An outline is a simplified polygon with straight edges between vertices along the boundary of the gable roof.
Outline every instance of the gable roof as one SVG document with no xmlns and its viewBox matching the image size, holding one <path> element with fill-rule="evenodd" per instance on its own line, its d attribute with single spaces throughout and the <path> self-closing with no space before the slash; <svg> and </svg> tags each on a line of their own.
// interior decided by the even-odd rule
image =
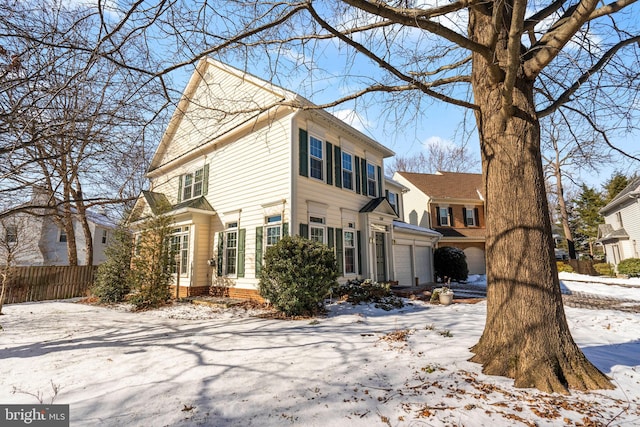
<svg viewBox="0 0 640 427">
<path fill-rule="evenodd" d="M 241 70 L 208 57 L 199 61 L 188 83 L 151 160 L 147 173 L 152 173 L 179 159 L 187 161 L 193 156 L 198 156 L 207 151 L 211 150 L 218 140 L 230 134 L 255 125 L 256 121 L 272 118 L 277 114 L 293 113 L 303 110 L 313 117 L 330 123 L 381 152 L 384 157 L 392 157 L 394 152 L 301 96 L 293 92 Z M 215 121 L 216 126 L 199 129 L 195 126 L 187 137 L 191 139 L 188 150 L 178 153 L 168 154 L 171 142 L 178 134 L 182 121 L 192 108 L 199 108 L 206 113 L 197 116 Z M 205 87 L 211 89 L 210 93 L 203 93 L 200 100 L 198 89 Z M 206 98 L 214 92 L 219 98 Z M 223 81 L 212 81 L 214 74 Z M 232 107 L 237 110 L 229 112 L 223 109 Z M 225 118 L 216 119 L 215 114 Z M 197 137 L 198 132 L 206 132 Z"/>
<path fill-rule="evenodd" d="M 398 172 L 398 174 L 406 179 L 426 195 L 432 198 L 443 199 L 470 199 L 484 201 L 484 195 L 482 189 L 482 174 L 470 173 L 444 172 L 438 172 L 435 174 L 430 174 L 406 172 Z"/>
<path fill-rule="evenodd" d="M 612 224 L 600 224 L 598 228 L 598 238 L 597 242 L 603 243 L 608 242 L 622 240 L 628 240 L 629 236 L 625 229 L 621 228 L 617 230 L 614 230 Z"/>
<path fill-rule="evenodd" d="M 604 215 L 605 214 L 613 210 L 625 201 L 627 201 L 630 197 L 639 198 L 640 196 L 640 175 L 631 179 L 628 185 L 615 197 L 604 207 L 600 209 L 600 213 Z"/>
<path fill-rule="evenodd" d="M 209 212 L 214 215 L 216 212 L 204 196 L 182 202 L 175 205 L 171 205 L 168 199 L 164 194 L 147 190 L 143 190 L 135 204 L 131 214 L 127 222 L 132 223 L 139 221 L 144 218 L 144 208 L 143 201 L 147 205 L 153 215 L 161 215 L 164 213 L 169 213 L 173 215 L 187 211 L 200 211 Z"/>
<path fill-rule="evenodd" d="M 382 197 L 378 197 L 370 200 L 367 204 L 360 209 L 359 213 L 373 213 L 371 212 L 384 213 L 389 214 L 397 217 L 397 215 L 392 207 L 386 198 Z"/>
</svg>

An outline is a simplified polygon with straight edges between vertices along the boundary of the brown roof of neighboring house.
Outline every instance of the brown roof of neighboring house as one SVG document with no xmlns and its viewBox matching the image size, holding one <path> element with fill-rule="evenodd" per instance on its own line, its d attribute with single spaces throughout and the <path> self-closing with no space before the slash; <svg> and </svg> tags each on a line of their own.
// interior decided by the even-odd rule
<svg viewBox="0 0 640 427">
<path fill-rule="evenodd" d="M 433 227 L 434 230 L 442 234 L 445 239 L 448 237 L 473 238 L 485 238 L 485 228 L 463 228 L 441 227 Z"/>
<path fill-rule="evenodd" d="M 433 198 L 472 199 L 484 200 L 484 195 L 482 189 L 482 175 L 474 173 L 439 172 L 435 174 L 429 174 L 405 172 L 397 172 L 414 185 L 425 194 Z"/>
</svg>

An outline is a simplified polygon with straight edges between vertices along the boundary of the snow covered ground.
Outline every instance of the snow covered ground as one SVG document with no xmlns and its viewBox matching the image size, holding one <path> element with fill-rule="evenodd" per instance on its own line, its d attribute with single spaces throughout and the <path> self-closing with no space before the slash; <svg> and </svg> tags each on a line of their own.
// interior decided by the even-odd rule
<svg viewBox="0 0 640 427">
<path fill-rule="evenodd" d="M 0 404 L 49 402 L 70 404 L 71 426 L 194 426 L 294 426 L 477 426 L 640 425 L 640 314 L 609 310 L 565 308 L 573 336 L 590 360 L 611 378 L 617 389 L 587 393 L 574 392 L 569 396 L 549 395 L 528 389 L 515 389 L 507 378 L 483 376 L 480 366 L 467 361 L 472 355 L 468 349 L 476 343 L 483 329 L 486 303 L 440 306 L 416 301 L 402 309 L 387 312 L 368 305 L 330 304 L 328 316 L 303 320 L 279 320 L 255 316 L 260 312 L 182 304 L 137 314 L 118 308 L 104 308 L 69 300 L 5 306 L 0 321 Z M 564 290 L 640 300 L 640 283 L 631 280 L 619 283 L 630 287 L 588 282 L 588 276 L 562 274 Z M 482 288 L 483 277 L 475 278 L 471 283 Z"/>
</svg>

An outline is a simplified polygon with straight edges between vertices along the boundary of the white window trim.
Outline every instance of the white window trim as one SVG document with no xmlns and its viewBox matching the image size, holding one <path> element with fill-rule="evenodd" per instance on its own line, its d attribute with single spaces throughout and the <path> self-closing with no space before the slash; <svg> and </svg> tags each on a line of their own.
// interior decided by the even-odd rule
<svg viewBox="0 0 640 427">
<path fill-rule="evenodd" d="M 376 164 L 368 161 L 366 163 L 367 172 L 366 170 L 367 181 L 366 184 L 367 192 L 367 196 L 375 198 L 378 197 L 378 188 L 377 171 Z M 374 186 L 373 185 L 374 194 L 370 194 L 370 187 L 369 185 L 370 181 L 373 182 Z M 373 169 L 373 178 L 370 177 L 369 172 L 369 167 L 370 165 Z"/>
<path fill-rule="evenodd" d="M 189 173 L 186 173 L 180 177 L 182 181 L 181 186 L 181 200 L 184 201 L 191 200 L 199 197 L 203 195 L 204 189 L 204 171 L 205 167 L 203 166 L 197 169 L 196 169 Z M 200 189 L 199 194 L 196 195 L 194 191 L 197 183 L 200 183 Z M 186 183 L 188 177 L 191 177 L 191 184 L 187 186 Z M 196 182 L 196 177 L 199 171 L 200 173 L 200 180 Z M 190 196 L 186 198 L 186 192 L 189 188 Z"/>
<path fill-rule="evenodd" d="M 175 228 L 170 237 L 172 247 L 174 244 L 174 239 L 178 238 L 178 246 L 176 255 L 180 256 L 180 277 L 189 277 L 190 270 L 191 250 L 190 252 L 191 232 L 191 226 L 179 226 Z M 176 275 L 177 271 L 173 271 L 173 274 Z"/>
<path fill-rule="evenodd" d="M 451 220 L 449 214 L 449 206 L 439 206 L 437 214 L 439 219 L 440 226 L 451 226 Z M 442 222 L 443 217 L 440 213 L 444 210 L 446 213 L 445 217 L 447 221 L 446 225 L 443 221 Z"/>
<path fill-rule="evenodd" d="M 354 161 L 355 156 L 351 153 L 342 149 L 341 159 L 340 159 L 342 167 L 341 173 L 342 173 L 341 180 L 342 178 L 342 188 L 351 191 L 355 192 L 355 176 L 354 165 L 355 159 Z M 351 188 L 349 188 L 344 186 L 344 173 L 351 173 Z M 343 156 L 348 155 L 351 159 L 351 170 L 345 169 Z"/>
<path fill-rule="evenodd" d="M 238 269 L 238 249 L 239 227 L 239 223 L 236 219 L 235 221 L 231 221 L 225 224 L 225 227 L 223 235 L 223 275 L 227 277 L 236 278 Z M 234 272 L 232 273 L 229 272 L 229 265 L 228 260 L 229 256 L 228 235 L 235 232 L 235 243 L 234 251 L 235 255 Z"/>
<path fill-rule="evenodd" d="M 465 206 L 466 211 L 465 226 L 478 226 L 478 224 L 476 224 L 475 207 L 471 207 Z M 469 224 L 469 219 L 471 219 L 473 224 Z"/>
<path fill-rule="evenodd" d="M 310 215 L 308 220 L 309 228 L 309 238 L 313 240 L 312 235 L 313 235 L 312 230 L 315 229 L 322 230 L 322 244 L 327 244 L 327 235 L 326 218 L 323 216 L 314 215 Z"/>
<path fill-rule="evenodd" d="M 283 225 L 282 214 L 278 213 L 279 214 L 272 215 L 265 217 L 264 222 L 264 234 L 263 238 L 264 240 L 263 245 L 265 249 L 276 244 L 283 236 Z M 277 241 L 273 244 L 269 244 L 269 229 L 278 227 Z M 275 219 L 276 217 L 280 218 L 276 221 Z M 274 221 L 270 221 L 270 219 L 274 219 Z"/>
<path fill-rule="evenodd" d="M 325 182 L 326 178 L 325 167 L 325 160 L 327 155 L 325 152 L 325 145 L 323 139 L 315 135 L 309 134 L 308 143 L 308 165 L 309 177 L 315 179 L 319 181 Z M 312 138 L 320 142 L 320 147 L 322 156 L 320 159 L 312 154 L 311 144 Z M 321 178 L 315 177 L 312 174 L 312 160 L 320 161 L 320 170 Z"/>
<path fill-rule="evenodd" d="M 357 251 L 358 251 L 357 232 L 355 228 L 355 223 L 352 223 L 354 227 L 343 229 L 343 272 L 342 270 L 343 277 L 353 276 L 357 275 L 358 270 L 358 266 Z M 347 248 L 353 249 L 353 264 L 354 272 L 346 272 L 346 267 L 347 265 L 346 260 Z M 347 241 L 345 237 L 346 233 L 353 233 L 353 246 L 347 246 L 346 243 Z"/>
</svg>

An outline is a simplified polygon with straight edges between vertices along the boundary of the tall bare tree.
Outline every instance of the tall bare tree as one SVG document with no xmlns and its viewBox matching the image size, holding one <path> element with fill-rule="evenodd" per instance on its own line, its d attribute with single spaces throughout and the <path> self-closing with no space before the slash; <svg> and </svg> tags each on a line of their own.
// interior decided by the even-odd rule
<svg viewBox="0 0 640 427">
<path fill-rule="evenodd" d="M 550 115 L 541 128 L 542 132 L 542 149 L 543 165 L 548 188 L 553 194 L 563 232 L 566 239 L 570 259 L 577 259 L 574 238 L 571 231 L 568 204 L 570 200 L 565 193 L 567 181 L 575 186 L 579 185 L 576 178 L 581 172 L 596 173 L 601 167 L 610 163 L 612 159 L 611 150 L 602 139 L 598 133 L 587 127 L 570 126 L 573 120 L 580 122 L 580 117 L 571 111 Z"/>
<path fill-rule="evenodd" d="M 612 147 L 612 135 L 633 128 L 637 122 L 640 30 L 636 0 L 616 0 L 606 3 L 590 0 L 528 2 L 524 0 L 461 0 L 440 4 L 406 1 L 349 0 L 324 2 L 310 0 L 249 2 L 193 0 L 189 2 L 118 2 L 120 10 L 111 12 L 112 2 L 98 2 L 100 38 L 88 47 L 76 46 L 150 78 L 160 78 L 207 55 L 214 55 L 264 77 L 269 72 L 274 82 L 288 86 L 305 95 L 313 95 L 321 108 L 358 102 L 354 107 L 388 105 L 385 118 L 417 117 L 438 101 L 473 113 L 479 136 L 486 206 L 488 296 L 486 325 L 479 342 L 471 349 L 475 354 L 472 360 L 482 364 L 484 373 L 514 377 L 516 386 L 566 393 L 570 389 L 612 388 L 610 381 L 588 361 L 572 339 L 566 322 L 555 263 L 541 155 L 540 121 L 557 111 L 574 111 Z M 160 68 L 144 69 L 131 65 L 118 53 L 130 37 L 144 35 L 150 48 L 160 50 L 164 61 Z M 396 128 L 408 125 L 395 121 Z"/>
<path fill-rule="evenodd" d="M 425 152 L 421 152 L 413 156 L 395 156 L 391 164 L 385 167 L 387 173 L 392 174 L 397 171 L 421 173 L 434 173 L 438 171 L 459 172 L 469 172 L 478 168 L 480 160 L 476 160 L 469 151 L 466 145 L 457 145 L 449 144 L 440 140 L 435 141 L 431 141 L 425 144 Z"/>
</svg>

